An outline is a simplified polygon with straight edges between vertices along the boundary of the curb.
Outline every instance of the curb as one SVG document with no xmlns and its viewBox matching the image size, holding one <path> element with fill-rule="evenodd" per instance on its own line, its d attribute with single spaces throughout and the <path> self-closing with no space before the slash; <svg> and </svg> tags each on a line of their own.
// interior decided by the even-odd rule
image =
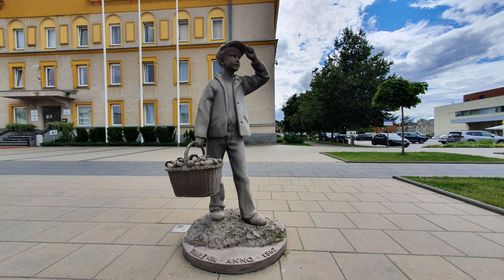
<svg viewBox="0 0 504 280">
<path fill-rule="evenodd" d="M 399 180 L 416 186 L 422 188 L 441 194 L 450 197 L 467 203 L 499 214 L 504 215 L 504 209 L 502 208 L 491 205 L 463 196 L 450 192 L 441 189 L 428 185 L 411 180 L 400 176 L 393 176 L 393 179 Z"/>
<path fill-rule="evenodd" d="M 460 162 L 446 161 L 442 162 L 438 161 L 348 161 L 333 155 L 331 155 L 327 152 L 321 152 L 319 153 L 335 159 L 342 161 L 346 163 L 381 163 L 388 164 L 386 163 L 393 164 L 504 164 L 504 162 L 486 162 L 470 161 Z"/>
</svg>

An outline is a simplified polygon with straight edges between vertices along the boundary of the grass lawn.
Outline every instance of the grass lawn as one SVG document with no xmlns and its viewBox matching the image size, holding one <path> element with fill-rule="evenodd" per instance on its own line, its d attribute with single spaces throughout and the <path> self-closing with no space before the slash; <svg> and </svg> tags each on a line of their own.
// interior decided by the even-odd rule
<svg viewBox="0 0 504 280">
<path fill-rule="evenodd" d="M 435 152 L 410 152 L 403 155 L 397 152 L 329 152 L 328 155 L 332 156 L 345 161 L 370 162 L 470 162 L 493 163 L 497 163 L 501 162 L 504 163 L 504 159 L 459 154 Z"/>
<path fill-rule="evenodd" d="M 504 208 L 504 178 L 473 178 L 451 177 L 418 177 L 408 176 L 406 178 L 444 190 L 483 202 L 497 207 Z"/>
<path fill-rule="evenodd" d="M 504 148 L 504 144 L 489 143 L 483 142 L 485 143 L 479 142 L 457 142 L 453 143 L 449 143 L 444 145 L 429 145 L 422 147 L 425 148 Z"/>
</svg>

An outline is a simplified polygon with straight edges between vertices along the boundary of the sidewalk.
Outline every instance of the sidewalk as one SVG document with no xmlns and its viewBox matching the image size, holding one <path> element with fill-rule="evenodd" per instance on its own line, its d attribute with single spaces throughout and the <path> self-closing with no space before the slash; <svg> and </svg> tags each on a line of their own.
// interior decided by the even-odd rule
<svg viewBox="0 0 504 280">
<path fill-rule="evenodd" d="M 182 234 L 169 232 L 177 224 L 187 224 L 206 213 L 208 199 L 175 199 L 167 176 L 7 176 L 0 176 L 0 277 L 31 277 L 38 279 L 305 279 L 501 279 L 504 274 L 504 217 L 393 179 L 273 177 L 251 177 L 254 200 L 260 212 L 278 219 L 288 226 L 288 252 L 274 265 L 262 271 L 239 277 L 207 273 L 192 267 L 183 259 L 180 248 Z M 231 178 L 225 177 L 229 207 L 237 207 L 237 201 Z"/>
</svg>

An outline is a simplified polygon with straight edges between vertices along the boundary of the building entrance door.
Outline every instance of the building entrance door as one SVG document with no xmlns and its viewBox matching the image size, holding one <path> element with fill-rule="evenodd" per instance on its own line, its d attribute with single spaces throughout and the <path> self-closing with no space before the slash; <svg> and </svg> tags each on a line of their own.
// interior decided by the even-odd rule
<svg viewBox="0 0 504 280">
<path fill-rule="evenodd" d="M 60 122 L 61 120 L 61 106 L 44 106 L 43 109 L 44 127 L 46 127 L 47 128 L 50 123 L 55 122 Z"/>
</svg>

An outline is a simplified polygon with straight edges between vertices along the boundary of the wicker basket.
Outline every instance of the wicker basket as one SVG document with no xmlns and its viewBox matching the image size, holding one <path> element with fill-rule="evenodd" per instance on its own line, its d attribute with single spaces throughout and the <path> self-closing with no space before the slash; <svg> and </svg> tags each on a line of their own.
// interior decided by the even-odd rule
<svg viewBox="0 0 504 280">
<path fill-rule="evenodd" d="M 222 162 L 210 165 L 203 165 L 188 167 L 187 163 L 189 159 L 189 151 L 192 146 L 195 146 L 196 142 L 191 142 L 185 149 L 183 161 L 185 163 L 183 167 L 168 167 L 169 161 L 165 163 L 166 170 L 168 174 L 176 197 L 206 197 L 215 195 L 219 190 L 222 174 Z M 204 147 L 200 147 L 203 155 L 205 155 L 205 151 Z"/>
</svg>

